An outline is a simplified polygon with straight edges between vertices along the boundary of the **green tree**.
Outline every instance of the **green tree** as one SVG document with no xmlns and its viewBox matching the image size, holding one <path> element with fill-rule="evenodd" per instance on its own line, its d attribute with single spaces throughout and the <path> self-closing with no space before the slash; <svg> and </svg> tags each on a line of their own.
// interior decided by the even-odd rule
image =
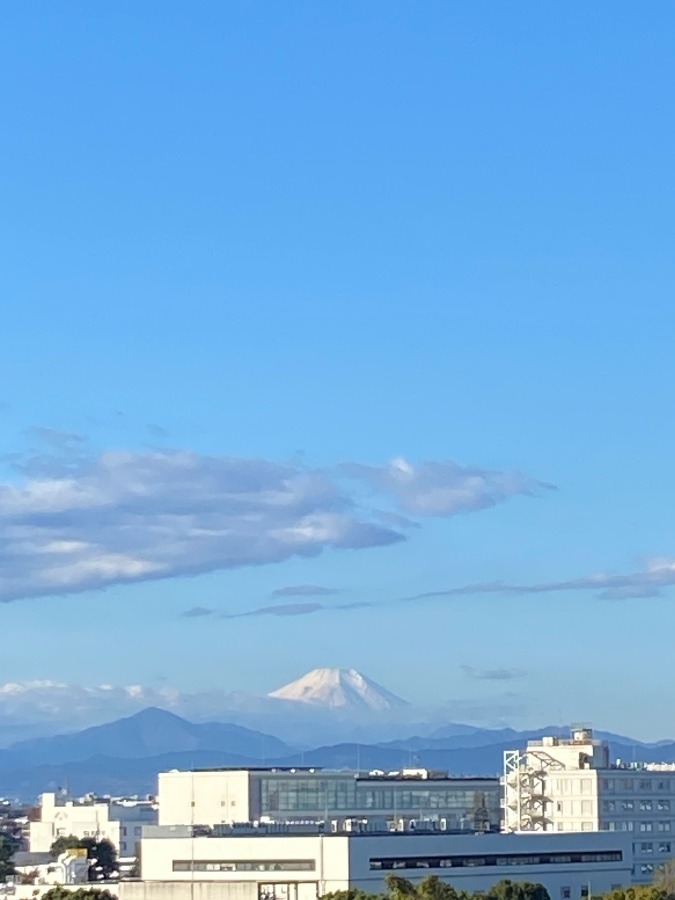
<svg viewBox="0 0 675 900">
<path fill-rule="evenodd" d="M 50 853 L 54 860 L 62 853 L 69 849 L 86 849 L 89 862 L 89 880 L 96 880 L 100 876 L 107 879 L 117 871 L 117 855 L 114 845 L 107 839 L 98 840 L 90 837 L 80 839 L 74 835 L 59 837 L 51 846 Z"/>
<path fill-rule="evenodd" d="M 657 868 L 654 877 L 653 886 L 661 890 L 670 897 L 675 896 L 675 859 L 668 859 Z"/>
<path fill-rule="evenodd" d="M 9 877 L 13 876 L 15 871 L 13 859 L 15 847 L 12 841 L 7 837 L 3 835 L 0 838 L 0 881 L 4 882 Z"/>
<path fill-rule="evenodd" d="M 340 890 L 324 894 L 321 900 L 383 900 L 383 896 L 380 894 L 374 894 L 363 891 L 359 889 L 350 889 L 346 890 Z"/>
<path fill-rule="evenodd" d="M 415 900 L 417 893 L 416 887 L 406 878 L 390 874 L 386 877 L 385 882 L 387 890 L 386 895 L 389 900 Z"/>
<path fill-rule="evenodd" d="M 527 882 L 514 882 L 508 879 L 495 883 L 486 893 L 485 896 L 489 900 L 550 900 L 550 897 L 544 885 Z"/>
<path fill-rule="evenodd" d="M 601 896 L 603 900 L 667 900 L 669 895 L 667 891 L 655 884 L 651 885 L 636 885 L 611 891 Z"/>
<path fill-rule="evenodd" d="M 74 891 L 65 888 L 61 886 L 55 886 L 42 895 L 41 900 L 115 900 L 115 896 L 106 889 L 96 888 L 80 888 Z"/>
<path fill-rule="evenodd" d="M 69 849 L 78 848 L 82 847 L 81 839 L 73 835 L 68 836 L 62 836 L 56 839 L 52 844 L 50 848 L 50 854 L 52 859 L 55 860 L 64 852 Z"/>
<path fill-rule="evenodd" d="M 108 839 L 104 839 L 97 841 L 92 838 L 84 838 L 79 845 L 87 849 L 87 855 L 90 861 L 90 880 L 95 880 L 98 873 L 107 879 L 117 871 L 117 854 L 114 846 Z"/>
<path fill-rule="evenodd" d="M 424 878 L 416 887 L 415 893 L 417 900 L 469 900 L 469 895 L 463 891 L 459 891 L 451 884 L 440 880 L 436 875 Z"/>
</svg>

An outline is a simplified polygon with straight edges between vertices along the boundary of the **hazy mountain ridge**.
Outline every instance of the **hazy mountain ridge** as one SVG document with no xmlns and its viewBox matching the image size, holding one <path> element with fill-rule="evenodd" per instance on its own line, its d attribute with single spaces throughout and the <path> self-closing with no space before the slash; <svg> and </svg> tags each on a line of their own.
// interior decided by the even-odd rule
<svg viewBox="0 0 675 900">
<path fill-rule="evenodd" d="M 66 787 L 73 796 L 90 791 L 102 793 L 155 793 L 157 772 L 169 769 L 222 766 L 311 766 L 329 769 L 396 770 L 410 766 L 446 770 L 455 775 L 499 775 L 504 750 L 524 747 L 528 739 L 547 733 L 566 733 L 567 729 L 555 727 L 519 732 L 512 729 L 483 729 L 466 726 L 466 732 L 443 738 L 414 737 L 382 744 L 345 742 L 296 751 L 272 736 L 226 723 L 195 724 L 162 710 L 150 708 L 135 715 L 76 733 L 20 743 L 0 752 L 0 795 L 33 799 L 39 792 Z M 613 758 L 650 762 L 675 760 L 675 741 L 661 741 L 649 744 L 607 733 Z"/>
<path fill-rule="evenodd" d="M 518 731 L 510 727 L 490 728 L 450 721 L 444 712 L 417 709 L 354 669 L 317 669 L 262 698 L 242 693 L 230 694 L 216 721 L 194 721 L 151 703 L 133 714 L 71 732 L 19 741 L 0 751 L 0 795 L 30 799 L 42 791 L 66 787 L 73 795 L 87 792 L 154 793 L 157 773 L 165 769 L 222 766 L 310 766 L 330 769 L 395 770 L 412 766 L 446 770 L 455 775 L 499 775 L 504 750 L 524 748 L 528 740 L 547 734 L 568 734 L 568 727 L 554 726 Z M 598 731 L 597 736 L 608 739 L 613 757 L 629 761 L 675 761 L 675 741 L 642 742 L 620 735 Z M 3 693 L 14 701 L 32 690 L 53 692 L 65 703 L 64 686 L 40 681 L 35 688 L 12 684 Z M 104 686 L 84 694 L 99 702 L 103 694 L 141 702 L 147 695 L 131 688 L 115 690 Z M 217 691 L 191 696 L 206 698 L 204 707 L 196 703 L 196 718 L 224 693 Z M 169 702 L 171 691 L 160 695 Z M 0 731 L 3 724 L 0 703 Z"/>
</svg>

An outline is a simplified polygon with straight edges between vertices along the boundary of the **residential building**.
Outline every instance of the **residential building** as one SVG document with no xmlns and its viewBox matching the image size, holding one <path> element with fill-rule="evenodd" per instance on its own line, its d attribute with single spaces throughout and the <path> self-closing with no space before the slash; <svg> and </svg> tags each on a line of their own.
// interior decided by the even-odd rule
<svg viewBox="0 0 675 900">
<path fill-rule="evenodd" d="M 29 844 L 31 852 L 47 852 L 58 837 L 74 835 L 79 838 L 107 839 L 114 845 L 120 857 L 133 856 L 144 825 L 157 824 L 156 803 L 135 798 L 125 799 L 98 798 L 90 796 L 76 800 L 68 799 L 60 794 L 49 792 L 41 795 L 39 805 L 39 820 L 30 822 Z"/>
<path fill-rule="evenodd" d="M 553 900 L 579 900 L 631 882 L 631 849 L 629 835 L 600 833 L 578 834 L 450 834 L 441 832 L 321 831 L 319 826 L 295 826 L 272 832 L 264 826 L 241 831 L 225 826 L 205 836 L 185 826 L 145 828 L 141 848 L 141 878 L 137 881 L 122 881 L 119 885 L 119 900 L 167 900 L 189 896 L 195 900 L 314 900 L 327 892 L 357 888 L 376 893 L 383 889 L 386 876 L 394 872 L 415 882 L 434 874 L 461 890 L 484 891 L 503 878 L 543 883 Z"/>
<path fill-rule="evenodd" d="M 160 772 L 158 779 L 159 825 L 212 825 L 258 821 L 299 822 L 319 821 L 343 817 L 443 820 L 448 831 L 497 831 L 500 825 L 500 787 L 498 778 L 451 777 L 445 772 L 436 772 L 425 769 L 405 769 L 399 772 L 330 772 L 315 768 L 266 768 L 224 769 Z"/>
<path fill-rule="evenodd" d="M 659 864 L 675 855 L 675 764 L 611 762 L 607 743 L 594 737 L 591 728 L 582 728 L 574 731 L 569 739 L 552 736 L 529 742 L 525 752 L 509 751 L 505 754 L 504 786 L 504 827 L 506 831 L 621 832 L 629 834 L 633 842 L 635 882 L 650 882 Z"/>
</svg>

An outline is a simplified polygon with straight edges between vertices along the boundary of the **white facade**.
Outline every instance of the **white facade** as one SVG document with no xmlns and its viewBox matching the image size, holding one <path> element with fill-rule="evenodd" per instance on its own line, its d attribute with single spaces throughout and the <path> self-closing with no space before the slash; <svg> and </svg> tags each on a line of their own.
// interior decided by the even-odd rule
<svg viewBox="0 0 675 900">
<path fill-rule="evenodd" d="M 192 824 L 213 825 L 223 823 L 251 821 L 256 816 L 250 801 L 251 787 L 251 772 L 247 770 L 232 771 L 215 769 L 195 772 L 177 770 L 159 773 L 158 778 L 159 825 L 185 825 Z"/>
<path fill-rule="evenodd" d="M 504 826 L 507 831 L 620 832 L 630 835 L 633 845 L 635 882 L 649 882 L 659 864 L 675 856 L 675 766 L 670 764 L 620 765 L 610 766 L 607 743 L 594 739 L 589 729 L 576 732 L 569 741 L 552 737 L 530 742 L 524 755 L 514 751 L 505 754 L 504 794 Z"/>
<path fill-rule="evenodd" d="M 433 874 L 463 890 L 484 891 L 501 879 L 543 883 L 553 900 L 581 900 L 591 893 L 600 893 L 630 883 L 632 862 L 629 836 L 617 834 L 490 834 L 466 835 L 434 833 L 286 834 L 247 834 L 223 837 L 205 836 L 175 836 L 181 830 L 148 829 L 155 836 L 143 838 L 141 854 L 141 881 L 119 883 L 120 900 L 165 900 L 186 895 L 186 885 L 197 900 L 314 900 L 327 892 L 357 887 L 374 893 L 383 889 L 386 876 L 392 873 L 417 881 Z"/>
<path fill-rule="evenodd" d="M 117 802 L 105 799 L 101 800 L 83 801 L 66 800 L 55 793 L 43 793 L 40 798 L 40 820 L 30 823 L 29 845 L 31 852 L 48 852 L 56 838 L 73 835 L 79 838 L 91 837 L 97 840 L 107 839 L 114 845 L 119 857 L 134 856 L 137 843 L 141 840 L 142 826 L 156 823 L 157 811 L 147 802 Z"/>
</svg>

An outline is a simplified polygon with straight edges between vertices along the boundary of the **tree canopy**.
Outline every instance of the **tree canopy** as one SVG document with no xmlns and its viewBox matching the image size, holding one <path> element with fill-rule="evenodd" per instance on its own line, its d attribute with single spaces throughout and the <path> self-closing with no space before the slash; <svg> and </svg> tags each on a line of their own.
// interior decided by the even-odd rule
<svg viewBox="0 0 675 900">
<path fill-rule="evenodd" d="M 13 842 L 6 835 L 0 835 L 0 881 L 4 882 L 9 877 L 15 874 L 13 859 L 15 847 Z"/>
<path fill-rule="evenodd" d="M 117 900 L 107 889 L 95 888 L 80 888 L 76 890 L 68 889 L 61 886 L 54 886 L 41 895 L 41 900 Z"/>
<path fill-rule="evenodd" d="M 98 874 L 107 879 L 117 871 L 117 854 L 114 846 L 109 840 L 105 839 L 98 841 L 93 837 L 81 838 L 71 835 L 57 838 L 49 849 L 54 860 L 62 853 L 69 849 L 79 848 L 86 849 L 90 867 L 90 880 L 95 880 Z"/>
<path fill-rule="evenodd" d="M 405 878 L 391 874 L 385 880 L 386 890 L 379 895 L 355 889 L 334 892 L 324 895 L 323 900 L 475 900 L 479 897 L 483 900 L 550 900 L 549 894 L 541 884 L 503 880 L 492 886 L 489 891 L 476 894 L 457 889 L 451 884 L 442 880 L 437 876 L 429 876 L 415 884 Z M 612 900 L 661 900 L 661 898 L 642 897 L 630 898 L 617 898 Z"/>
</svg>

